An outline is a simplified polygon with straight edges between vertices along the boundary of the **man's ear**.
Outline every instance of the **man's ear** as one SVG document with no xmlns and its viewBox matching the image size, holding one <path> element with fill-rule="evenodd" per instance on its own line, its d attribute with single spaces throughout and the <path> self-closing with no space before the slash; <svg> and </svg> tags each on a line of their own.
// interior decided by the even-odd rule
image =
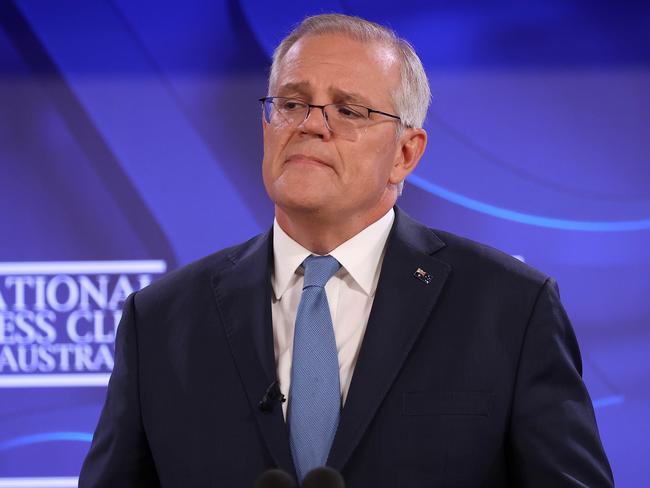
<svg viewBox="0 0 650 488">
<path fill-rule="evenodd" d="M 423 155 L 427 142 L 427 134 L 425 130 L 420 128 L 406 128 L 403 133 L 399 138 L 398 145 L 398 150 L 389 180 L 393 184 L 398 184 L 404 180 L 415 168 Z"/>
<path fill-rule="evenodd" d="M 267 123 L 264 114 L 264 109 L 262 108 L 261 116 L 260 118 L 262 129 L 265 129 L 267 125 Z"/>
</svg>

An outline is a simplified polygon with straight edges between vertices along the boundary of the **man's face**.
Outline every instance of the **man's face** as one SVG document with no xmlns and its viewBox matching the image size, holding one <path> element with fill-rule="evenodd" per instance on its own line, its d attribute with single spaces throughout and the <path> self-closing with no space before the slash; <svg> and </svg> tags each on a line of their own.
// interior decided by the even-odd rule
<svg viewBox="0 0 650 488">
<path fill-rule="evenodd" d="M 353 218 L 361 219 L 375 211 L 389 192 L 394 203 L 395 188 L 388 183 L 397 183 L 394 163 L 400 152 L 399 143 L 396 138 L 396 120 L 372 113 L 370 125 L 356 137 L 343 137 L 328 130 L 321 110 L 312 108 L 308 119 L 297 127 L 263 122 L 264 145 L 263 178 L 268 194 L 278 207 L 286 212 L 308 212 L 340 219 Z M 395 110 L 391 97 L 400 80 L 400 64 L 391 49 L 377 43 L 361 43 L 341 35 L 306 36 L 292 46 L 280 64 L 276 84 L 271 95 L 301 99 L 309 104 L 352 103 L 394 114 Z"/>
</svg>

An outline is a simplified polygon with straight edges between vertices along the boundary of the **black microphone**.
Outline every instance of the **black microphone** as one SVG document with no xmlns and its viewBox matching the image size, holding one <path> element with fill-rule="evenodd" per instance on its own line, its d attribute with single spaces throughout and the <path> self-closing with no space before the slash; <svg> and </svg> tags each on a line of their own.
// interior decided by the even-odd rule
<svg viewBox="0 0 650 488">
<path fill-rule="evenodd" d="M 255 481 L 254 488 L 298 488 L 293 478 L 286 472 L 280 469 L 271 469 L 266 471 Z"/>
<path fill-rule="evenodd" d="M 303 481 L 302 488 L 345 488 L 345 483 L 340 473 L 332 468 L 328 467 L 319 467 L 308 472 Z"/>
<path fill-rule="evenodd" d="M 282 402 L 286 401 L 285 397 L 280 390 L 278 381 L 276 380 L 268 386 L 262 398 L 258 404 L 258 407 L 261 411 L 269 413 L 273 410 L 275 403 Z"/>
</svg>

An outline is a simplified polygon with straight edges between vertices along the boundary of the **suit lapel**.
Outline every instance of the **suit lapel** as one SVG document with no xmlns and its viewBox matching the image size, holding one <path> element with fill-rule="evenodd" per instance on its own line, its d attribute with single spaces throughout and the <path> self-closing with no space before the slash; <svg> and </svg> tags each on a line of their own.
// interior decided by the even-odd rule
<svg viewBox="0 0 650 488">
<path fill-rule="evenodd" d="M 346 402 L 342 412 L 337 433 L 328 460 L 330 466 L 342 470 L 397 376 L 435 304 L 450 270 L 449 265 L 431 256 L 445 245 L 433 232 L 417 223 L 396 208 L 396 218 L 388 244 L 375 297 Z M 431 280 L 429 284 L 413 276 L 418 268 L 430 274 Z"/>
<path fill-rule="evenodd" d="M 240 256 L 236 254 L 229 257 L 232 265 L 218 273 L 212 280 L 217 303 L 231 351 L 249 400 L 250 407 L 273 459 L 278 467 L 293 474 L 294 469 L 288 441 L 288 433 L 280 405 L 276 404 L 270 413 L 259 410 L 258 404 L 271 383 L 276 380 L 276 369 L 273 348 L 271 309 L 271 286 L 270 275 L 272 267 L 272 240 L 270 231 L 255 240 Z"/>
</svg>

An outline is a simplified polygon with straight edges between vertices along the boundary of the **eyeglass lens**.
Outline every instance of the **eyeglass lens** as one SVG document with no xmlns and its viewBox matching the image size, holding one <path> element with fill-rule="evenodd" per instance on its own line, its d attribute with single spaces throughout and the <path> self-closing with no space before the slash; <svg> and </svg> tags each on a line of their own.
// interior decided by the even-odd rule
<svg viewBox="0 0 650 488">
<path fill-rule="evenodd" d="M 302 102 L 289 99 L 275 99 L 264 101 L 264 110 L 267 123 L 280 123 L 295 127 L 304 122 L 308 116 L 313 116 L 311 112 L 322 109 L 328 128 L 333 132 L 342 135 L 353 135 L 367 126 L 369 114 L 368 109 L 360 106 L 341 104 L 330 104 L 323 107 L 314 107 Z"/>
</svg>

